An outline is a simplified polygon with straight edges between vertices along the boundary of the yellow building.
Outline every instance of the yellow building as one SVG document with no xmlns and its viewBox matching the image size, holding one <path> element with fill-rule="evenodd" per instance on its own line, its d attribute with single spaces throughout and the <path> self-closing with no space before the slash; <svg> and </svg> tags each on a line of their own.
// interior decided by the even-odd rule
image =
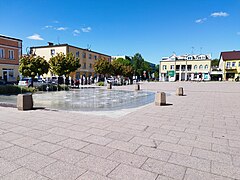
<svg viewBox="0 0 240 180">
<path fill-rule="evenodd" d="M 175 55 L 173 55 L 169 57 L 163 57 L 161 61 L 160 60 L 159 73 L 160 81 L 174 81 L 199 80 L 206 80 L 206 81 L 210 80 L 211 62 L 211 56 L 209 55 L 202 55 L 204 54 L 196 55 L 186 55 L 178 56 L 174 54 Z"/>
<path fill-rule="evenodd" d="M 228 81 L 232 81 L 236 80 L 236 78 L 240 77 L 240 51 L 230 51 L 228 52 L 221 52 L 219 64 L 219 68 L 222 70 L 223 74 L 223 80 Z"/>
<path fill-rule="evenodd" d="M 31 54 L 34 54 L 38 56 L 44 57 L 47 61 L 58 53 L 65 53 L 63 54 L 71 53 L 77 58 L 79 58 L 81 66 L 78 70 L 70 75 L 73 79 L 79 79 L 83 77 L 81 76 L 88 77 L 94 77 L 97 75 L 95 74 L 93 66 L 95 61 L 99 59 L 104 59 L 110 62 L 111 60 L 111 56 L 96 52 L 86 49 L 81 48 L 66 44 L 60 44 L 54 45 L 54 44 L 50 42 L 48 46 L 43 46 L 31 47 Z"/>
</svg>

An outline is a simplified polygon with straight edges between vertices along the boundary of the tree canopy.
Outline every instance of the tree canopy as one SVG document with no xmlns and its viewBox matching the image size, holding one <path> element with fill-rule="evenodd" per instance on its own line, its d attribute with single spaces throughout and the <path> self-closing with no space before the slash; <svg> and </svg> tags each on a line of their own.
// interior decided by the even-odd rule
<svg viewBox="0 0 240 180">
<path fill-rule="evenodd" d="M 113 75 L 118 76 L 116 75 L 124 76 L 128 76 L 128 78 L 130 74 L 133 74 L 133 70 L 131 63 L 132 62 L 126 59 L 120 58 L 117 59 L 112 61 Z M 130 72 L 131 70 L 132 72 Z"/>
<path fill-rule="evenodd" d="M 110 62 L 106 60 L 102 59 L 98 59 L 100 60 L 96 60 L 94 64 L 94 71 L 99 74 L 105 75 L 107 74 L 111 74 L 112 72 L 112 66 Z"/>
<path fill-rule="evenodd" d="M 214 67 L 220 66 L 219 65 L 219 59 L 213 59 L 211 62 L 211 66 Z"/>
<path fill-rule="evenodd" d="M 76 57 L 71 53 L 69 53 L 66 55 L 62 53 L 57 53 L 57 55 L 53 57 L 51 57 L 49 61 L 50 67 L 50 71 L 55 74 L 59 76 L 66 75 L 64 76 L 68 77 L 70 73 L 76 71 L 79 67 L 80 69 L 81 65 L 78 58 L 74 58 Z"/>
<path fill-rule="evenodd" d="M 20 60 L 19 72 L 24 76 L 27 77 L 32 77 L 31 86 L 33 86 L 33 79 L 35 76 L 39 76 L 49 72 L 49 65 L 47 61 L 43 58 L 39 56 L 35 56 L 37 57 L 30 55 L 26 55 L 28 56 L 22 56 Z"/>
</svg>

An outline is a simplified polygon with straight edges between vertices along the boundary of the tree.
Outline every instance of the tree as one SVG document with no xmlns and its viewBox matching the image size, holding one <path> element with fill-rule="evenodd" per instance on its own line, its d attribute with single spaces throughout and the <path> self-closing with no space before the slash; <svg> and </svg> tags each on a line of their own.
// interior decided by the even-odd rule
<svg viewBox="0 0 240 180">
<path fill-rule="evenodd" d="M 132 70 L 131 61 L 121 58 L 119 58 L 117 59 L 112 61 L 113 74 L 116 76 L 118 75 L 123 76 L 121 75 L 126 76 L 126 72 L 125 74 L 124 71 L 128 71 L 125 69 L 127 68 L 129 72 L 129 70 Z M 131 68 L 129 67 L 130 65 L 131 67 Z M 128 72 L 127 74 L 129 74 Z"/>
<path fill-rule="evenodd" d="M 55 74 L 59 76 L 66 75 L 64 76 L 68 77 L 70 73 L 76 71 L 79 67 L 80 69 L 81 65 L 78 58 L 74 58 L 76 57 L 71 53 L 69 53 L 66 55 L 62 53 L 57 53 L 57 55 L 53 57 L 51 57 L 49 61 L 50 67 L 50 71 Z"/>
<path fill-rule="evenodd" d="M 49 72 L 49 65 L 47 61 L 43 58 L 39 56 L 35 56 L 37 57 L 30 55 L 26 55 L 28 56 L 22 56 L 20 60 L 19 72 L 24 76 L 27 77 L 31 77 L 31 86 L 33 86 L 33 80 L 35 76 L 39 76 Z"/>
<path fill-rule="evenodd" d="M 218 67 L 219 65 L 219 59 L 213 59 L 211 62 L 211 67 Z"/>
<path fill-rule="evenodd" d="M 159 78 L 159 64 L 155 66 L 154 78 L 156 79 Z"/>
<path fill-rule="evenodd" d="M 132 59 L 133 67 L 135 74 L 136 75 L 139 77 L 141 74 L 142 76 L 143 70 L 143 66 L 144 60 L 141 55 L 142 54 L 136 53 Z"/>
<path fill-rule="evenodd" d="M 112 72 L 112 66 L 110 62 L 106 60 L 102 59 L 98 59 L 100 60 L 95 61 L 94 66 L 94 71 L 99 74 L 101 74 L 105 76 L 107 74 L 111 74 Z"/>
</svg>

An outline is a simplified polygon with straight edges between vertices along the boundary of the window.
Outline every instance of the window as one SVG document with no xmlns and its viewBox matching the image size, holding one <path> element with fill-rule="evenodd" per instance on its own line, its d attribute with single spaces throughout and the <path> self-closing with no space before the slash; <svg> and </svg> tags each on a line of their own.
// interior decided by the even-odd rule
<svg viewBox="0 0 240 180">
<path fill-rule="evenodd" d="M 12 50 L 7 51 L 9 52 L 9 59 L 14 59 L 14 51 Z"/>
<path fill-rule="evenodd" d="M 89 68 L 91 69 L 92 68 L 92 64 L 90 62 Z"/>
<path fill-rule="evenodd" d="M 1 48 L 0 51 L 0 58 L 4 58 L 5 57 L 4 53 L 4 49 Z"/>
<path fill-rule="evenodd" d="M 192 60 L 192 57 L 188 57 L 188 60 Z"/>
<path fill-rule="evenodd" d="M 51 49 L 51 54 L 52 56 L 55 55 L 55 49 Z"/>
<path fill-rule="evenodd" d="M 93 58 L 92 57 L 91 53 L 90 55 L 89 53 L 89 59 Z"/>
<path fill-rule="evenodd" d="M 202 59 L 200 55 L 198 58 L 200 61 Z"/>
<path fill-rule="evenodd" d="M 208 69 L 208 65 L 205 65 L 205 69 Z"/>
<path fill-rule="evenodd" d="M 197 65 L 196 66 L 195 64 L 194 69 L 197 69 Z"/>
<path fill-rule="evenodd" d="M 174 65 L 171 65 L 170 68 L 172 71 L 174 69 Z"/>
<path fill-rule="evenodd" d="M 85 58 L 86 58 L 86 54 L 87 53 L 83 52 L 82 57 Z"/>
<path fill-rule="evenodd" d="M 167 68 L 167 66 L 165 65 L 163 65 L 163 70 L 166 70 Z"/>
<path fill-rule="evenodd" d="M 76 52 L 76 57 L 79 57 L 79 51 Z"/>
<path fill-rule="evenodd" d="M 97 60 L 97 56 L 95 54 L 94 59 L 95 60 Z"/>
<path fill-rule="evenodd" d="M 227 62 L 227 63 L 226 67 L 229 68 L 230 66 L 230 62 Z"/>
<path fill-rule="evenodd" d="M 236 62 L 232 62 L 232 67 L 236 67 Z"/>
<path fill-rule="evenodd" d="M 84 63 L 83 69 L 86 69 L 86 63 Z"/>
<path fill-rule="evenodd" d="M 203 65 L 201 65 L 200 64 L 199 69 L 203 69 Z"/>
</svg>

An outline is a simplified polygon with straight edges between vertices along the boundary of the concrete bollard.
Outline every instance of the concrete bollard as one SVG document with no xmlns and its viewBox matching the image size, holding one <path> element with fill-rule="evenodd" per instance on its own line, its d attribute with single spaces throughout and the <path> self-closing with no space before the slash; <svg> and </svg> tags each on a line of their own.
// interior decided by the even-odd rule
<svg viewBox="0 0 240 180">
<path fill-rule="evenodd" d="M 176 95 L 179 96 L 183 96 L 184 95 L 183 88 L 184 87 L 178 87 L 176 91 Z"/>
<path fill-rule="evenodd" d="M 32 94 L 19 94 L 17 97 L 17 106 L 18 110 L 24 111 L 25 110 L 29 110 L 33 109 L 33 103 Z"/>
<path fill-rule="evenodd" d="M 155 105 L 158 106 L 166 105 L 166 94 L 163 92 L 157 92 L 155 96 Z"/>
<path fill-rule="evenodd" d="M 136 83 L 135 88 L 136 91 L 139 91 L 140 89 L 140 84 L 138 83 Z"/>
<path fill-rule="evenodd" d="M 108 82 L 107 85 L 107 89 L 112 89 L 112 82 Z"/>
</svg>

